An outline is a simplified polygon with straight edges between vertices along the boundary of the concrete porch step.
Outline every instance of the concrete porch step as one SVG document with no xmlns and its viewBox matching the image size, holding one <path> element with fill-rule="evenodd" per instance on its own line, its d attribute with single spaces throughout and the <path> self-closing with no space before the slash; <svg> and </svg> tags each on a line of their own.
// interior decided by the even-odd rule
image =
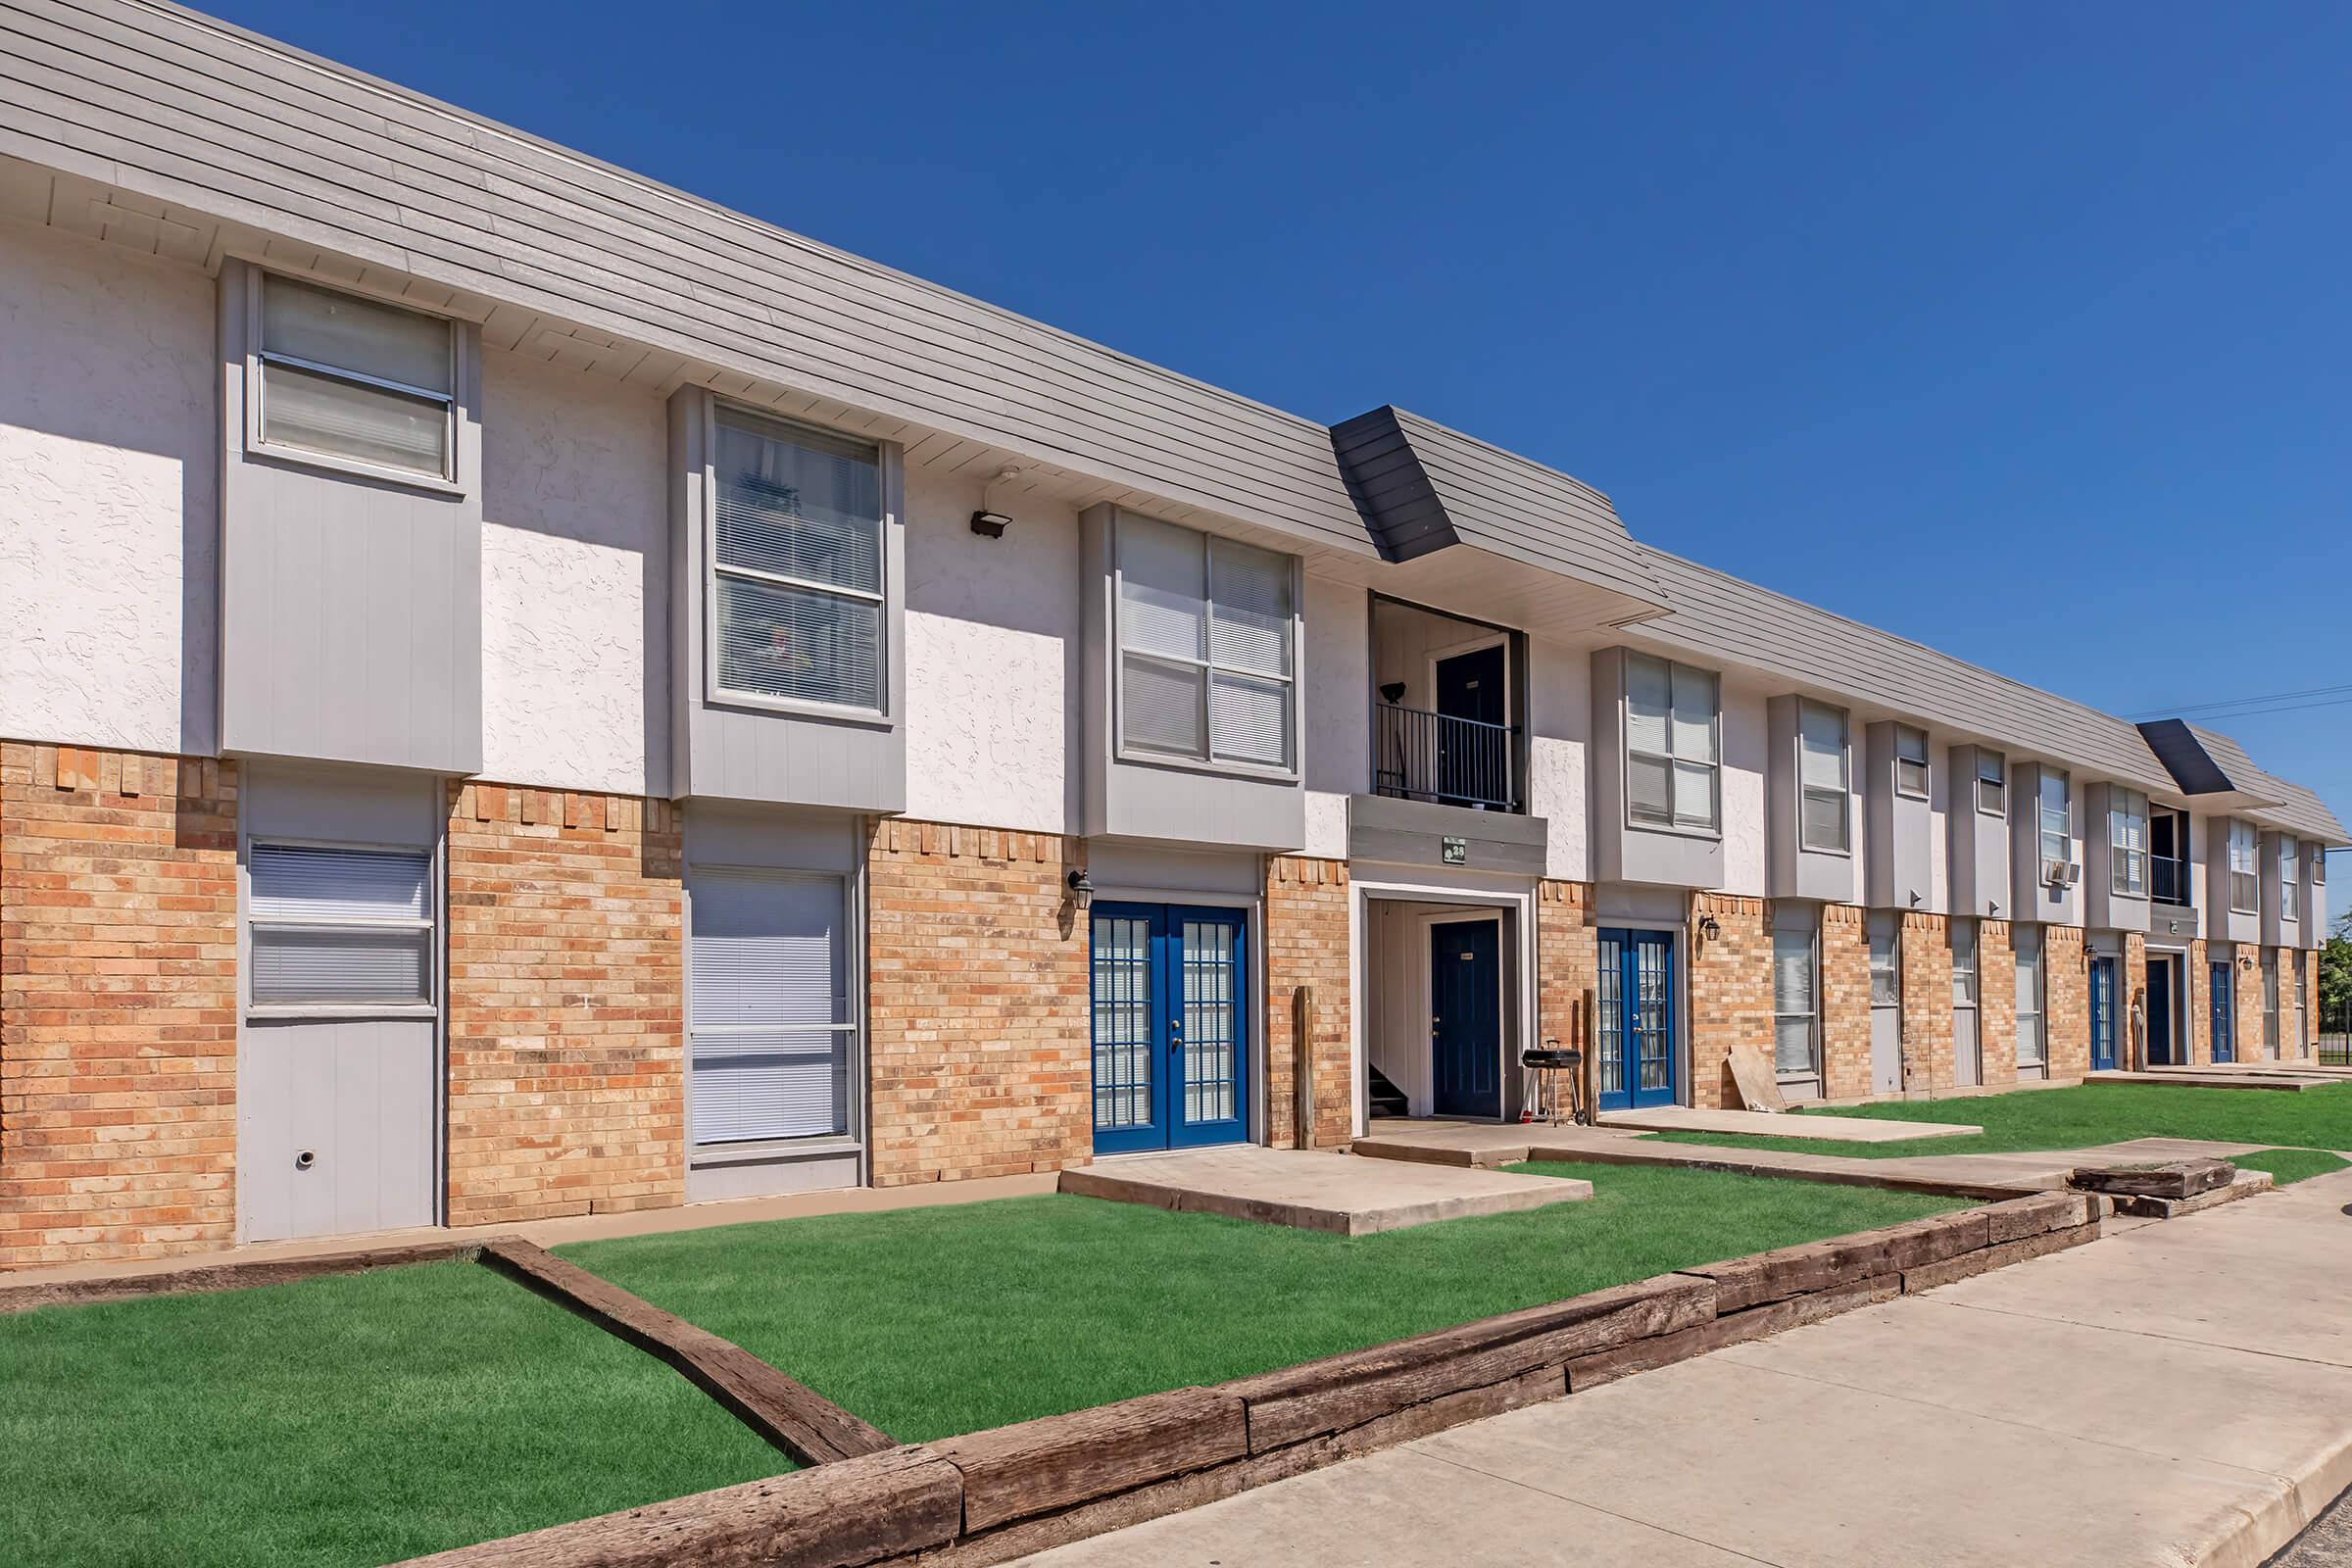
<svg viewBox="0 0 2352 1568">
<path fill-rule="evenodd" d="M 1207 1213 L 1348 1236 L 1360 1236 L 1461 1217 L 1520 1211 L 1592 1197 L 1590 1182 L 1352 1156 L 1347 1153 L 1242 1147 L 1115 1158 L 1060 1173 L 1060 1192 L 1187 1212 Z"/>
<path fill-rule="evenodd" d="M 1601 1125 L 1648 1131 L 1696 1131 L 1810 1139 L 1830 1142 L 1880 1143 L 1981 1134 L 1983 1127 L 1972 1124 L 1700 1108 L 1682 1106 L 1663 1106 L 1646 1109 L 1603 1112 L 1598 1119 Z"/>
</svg>

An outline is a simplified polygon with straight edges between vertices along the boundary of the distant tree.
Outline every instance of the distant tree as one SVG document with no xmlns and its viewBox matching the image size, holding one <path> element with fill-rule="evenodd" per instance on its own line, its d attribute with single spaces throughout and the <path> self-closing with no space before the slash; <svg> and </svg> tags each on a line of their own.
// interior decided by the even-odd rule
<svg viewBox="0 0 2352 1568">
<path fill-rule="evenodd" d="M 2321 1027 L 2334 1033 L 2352 1025 L 2352 910 L 2337 918 L 2330 934 L 2320 951 L 2319 1003 Z"/>
</svg>

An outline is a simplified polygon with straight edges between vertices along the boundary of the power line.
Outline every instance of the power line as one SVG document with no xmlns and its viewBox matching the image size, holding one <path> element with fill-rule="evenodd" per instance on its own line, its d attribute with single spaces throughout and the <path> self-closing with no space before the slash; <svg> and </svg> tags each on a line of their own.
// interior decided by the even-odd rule
<svg viewBox="0 0 2352 1568">
<path fill-rule="evenodd" d="M 2352 701 L 2352 683 L 2294 691 L 2260 695 L 2175 708 L 2149 710 L 2128 716 L 2133 719 L 2150 719 L 2212 713 L 2292 699 L 2342 696 L 2343 700 Z"/>
</svg>

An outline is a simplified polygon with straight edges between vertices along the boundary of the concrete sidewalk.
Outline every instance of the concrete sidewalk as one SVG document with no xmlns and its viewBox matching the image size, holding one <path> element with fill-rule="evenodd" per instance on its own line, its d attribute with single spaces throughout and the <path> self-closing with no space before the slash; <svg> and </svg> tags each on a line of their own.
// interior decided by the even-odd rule
<svg viewBox="0 0 2352 1568">
<path fill-rule="evenodd" d="M 2191 1217 L 2140 1225 L 2091 1245 L 1433 1436 L 1392 1450 L 1026 1560 L 1038 1568 L 1207 1568 L 1207 1564 L 1453 1565 L 1749 1564 L 1809 1565 L 2255 1565 L 2282 1546 L 2352 1479 L 2352 1171 Z"/>
</svg>

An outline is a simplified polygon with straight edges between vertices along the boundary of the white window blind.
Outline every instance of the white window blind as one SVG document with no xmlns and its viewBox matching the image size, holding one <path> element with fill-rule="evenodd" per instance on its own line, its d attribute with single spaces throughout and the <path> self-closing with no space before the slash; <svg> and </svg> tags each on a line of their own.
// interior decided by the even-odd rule
<svg viewBox="0 0 2352 1568">
<path fill-rule="evenodd" d="M 425 1005 L 432 1002 L 432 859 L 428 854 L 255 844 L 248 855 L 249 988 L 252 1003 L 262 1005 L 350 1006 Z"/>
<path fill-rule="evenodd" d="M 1956 919 L 1950 922 L 1950 940 L 1952 970 L 1952 995 L 1955 1005 L 1974 1006 L 1978 1001 L 1978 956 L 1977 929 L 1974 920 Z"/>
<path fill-rule="evenodd" d="M 2001 753 L 1979 749 L 1977 753 L 1977 808 L 1981 813 L 2001 816 L 2006 815 L 2005 760 Z"/>
<path fill-rule="evenodd" d="M 725 693 L 819 703 L 870 710 L 882 708 L 884 640 L 883 486 L 878 448 L 724 408 L 718 414 L 713 451 L 714 506 L 712 558 L 718 688 Z"/>
<path fill-rule="evenodd" d="M 2119 896 L 2145 897 L 2147 889 L 2148 845 L 2148 803 L 2144 794 L 2118 788 L 2111 790 L 2109 815 L 2111 891 Z"/>
<path fill-rule="evenodd" d="M 690 1036 L 693 1067 L 692 1135 L 698 1145 L 847 1134 L 849 1127 L 849 1067 L 855 1030 L 849 987 L 845 886 L 841 878 L 772 871 L 696 868 L 691 881 Z"/>
<path fill-rule="evenodd" d="M 2021 1066 L 2041 1066 L 2046 1061 L 2043 1028 L 2043 933 L 2039 927 L 2021 924 L 2013 927 L 2016 966 L 2017 1055 Z"/>
<path fill-rule="evenodd" d="M 1899 1005 L 1901 998 L 1896 932 L 1890 920 L 1873 915 L 1869 935 L 1869 967 L 1871 1002 L 1874 1006 Z"/>
<path fill-rule="evenodd" d="M 2068 775 L 2045 766 L 2040 770 L 2037 807 L 2040 858 L 2045 878 L 2050 875 L 2052 866 L 2061 867 L 2072 863 L 2071 843 L 2071 821 Z"/>
<path fill-rule="evenodd" d="M 1773 967 L 1775 1005 L 1776 1065 L 1780 1077 L 1811 1077 L 1817 1070 L 1815 1044 L 1818 1032 L 1818 1017 L 1814 933 L 1805 930 L 1776 929 L 1773 936 Z"/>
<path fill-rule="evenodd" d="M 1718 685 L 1714 673 L 1630 652 L 1625 659 L 1627 807 L 1631 823 L 1714 830 L 1720 827 L 1718 780 Z"/>
<path fill-rule="evenodd" d="M 450 320 L 274 275 L 263 276 L 259 361 L 260 428 L 264 443 L 287 446 L 430 476 L 450 478 L 454 415 L 454 327 Z"/>
<path fill-rule="evenodd" d="M 2229 845 L 2230 907 L 2233 912 L 2259 913 L 2259 897 L 2256 831 L 2252 824 L 2232 819 L 2230 825 Z"/>
<path fill-rule="evenodd" d="M 1293 566 L 1288 558 L 1154 520 L 1124 515 L 1118 520 L 1120 729 L 1124 746 L 1164 755 L 1288 769 L 1294 765 L 1296 619 Z"/>
<path fill-rule="evenodd" d="M 1844 710 L 1808 701 L 1800 704 L 1800 742 L 1801 830 L 1803 848 L 1814 851 L 1846 852 L 1850 850 L 1850 794 L 1848 784 L 1847 715 Z"/>
<path fill-rule="evenodd" d="M 1898 724 L 1895 728 L 1895 790 L 1900 795 L 1925 800 L 1930 795 L 1929 743 L 1926 731 L 1910 726 Z"/>
<path fill-rule="evenodd" d="M 2299 843 L 2293 835 L 2282 835 L 2280 842 L 2279 878 L 2281 890 L 2281 907 L 2287 918 L 2296 917 L 2296 890 L 2299 879 Z"/>
</svg>

